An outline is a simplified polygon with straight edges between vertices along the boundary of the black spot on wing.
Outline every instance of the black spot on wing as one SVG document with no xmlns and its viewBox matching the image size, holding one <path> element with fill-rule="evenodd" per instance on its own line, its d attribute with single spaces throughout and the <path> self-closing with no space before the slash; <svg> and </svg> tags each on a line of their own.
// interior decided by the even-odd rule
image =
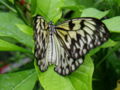
<svg viewBox="0 0 120 90">
<path fill-rule="evenodd" d="M 65 35 L 65 41 L 68 42 L 68 35 Z"/>
<path fill-rule="evenodd" d="M 73 30 L 73 27 L 76 25 L 71 21 L 73 20 L 70 20 L 69 25 L 70 30 Z"/>
<path fill-rule="evenodd" d="M 81 35 L 80 34 L 76 34 L 77 41 L 78 43 L 76 44 L 80 45 L 79 40 L 81 39 Z"/>
<path fill-rule="evenodd" d="M 80 27 L 81 25 L 80 29 L 83 29 L 85 25 L 84 26 L 84 21 L 83 19 L 80 23 Z"/>
</svg>

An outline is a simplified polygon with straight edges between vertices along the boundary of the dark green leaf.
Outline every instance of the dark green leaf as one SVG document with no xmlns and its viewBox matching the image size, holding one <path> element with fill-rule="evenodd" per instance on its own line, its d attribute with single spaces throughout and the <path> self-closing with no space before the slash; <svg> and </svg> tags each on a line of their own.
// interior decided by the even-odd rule
<svg viewBox="0 0 120 90">
<path fill-rule="evenodd" d="M 94 2 L 94 0 L 75 0 L 78 5 L 83 5 L 85 7 L 89 7 L 93 6 Z"/>
<path fill-rule="evenodd" d="M 7 0 L 10 2 L 13 4 L 14 4 L 14 0 Z"/>
</svg>

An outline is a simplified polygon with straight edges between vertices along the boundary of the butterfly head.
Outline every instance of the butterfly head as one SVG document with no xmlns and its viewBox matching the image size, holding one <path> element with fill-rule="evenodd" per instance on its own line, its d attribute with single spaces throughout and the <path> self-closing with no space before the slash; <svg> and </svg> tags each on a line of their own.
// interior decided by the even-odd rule
<svg viewBox="0 0 120 90">
<path fill-rule="evenodd" d="M 50 21 L 49 24 L 49 28 L 50 32 L 53 32 L 51 33 L 55 32 L 55 24 L 54 26 L 52 21 Z"/>
</svg>

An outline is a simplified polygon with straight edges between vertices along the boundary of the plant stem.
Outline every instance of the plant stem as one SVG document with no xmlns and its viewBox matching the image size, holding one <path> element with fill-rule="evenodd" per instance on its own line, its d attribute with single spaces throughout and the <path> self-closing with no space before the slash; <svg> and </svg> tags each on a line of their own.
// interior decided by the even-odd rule
<svg viewBox="0 0 120 90">
<path fill-rule="evenodd" d="M 12 12 L 17 13 L 17 11 L 13 8 L 8 5 L 8 4 L 3 1 L 0 1 L 1 5 L 2 4 L 12 11 Z"/>
</svg>

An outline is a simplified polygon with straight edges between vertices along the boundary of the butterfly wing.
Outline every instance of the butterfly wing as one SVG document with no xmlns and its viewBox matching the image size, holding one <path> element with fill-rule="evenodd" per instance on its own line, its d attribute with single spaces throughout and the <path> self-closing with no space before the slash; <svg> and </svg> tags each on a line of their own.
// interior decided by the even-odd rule
<svg viewBox="0 0 120 90">
<path fill-rule="evenodd" d="M 34 31 L 35 29 L 34 33 L 35 47 L 35 51 L 34 52 L 37 62 L 38 66 L 39 66 L 41 71 L 43 71 L 47 70 L 48 66 L 48 62 L 46 58 L 46 53 L 48 45 L 49 39 L 48 25 L 43 18 L 44 17 L 38 16 L 36 16 L 34 20 Z"/>
<path fill-rule="evenodd" d="M 53 41 L 54 39 L 54 45 L 55 51 L 54 55 L 55 61 L 54 59 L 55 63 L 54 64 L 56 65 L 54 69 L 58 74 L 59 72 L 59 74 L 64 76 L 69 74 L 75 70 L 75 69 L 79 67 L 79 65 L 83 63 L 84 56 L 80 58 L 78 59 L 80 60 L 76 60 L 70 57 L 65 48 L 63 48 L 63 46 L 61 45 L 63 45 L 62 41 L 59 41 L 62 39 L 60 39 L 54 34 L 53 38 L 54 37 Z"/>
<path fill-rule="evenodd" d="M 55 27 L 56 29 L 56 36 L 59 41 L 59 42 L 61 46 L 64 50 L 61 52 L 60 52 L 59 56 L 61 57 L 60 62 L 61 60 L 61 64 L 60 64 L 55 67 L 55 71 L 60 74 L 65 75 L 69 74 L 78 68 L 83 62 L 85 54 L 89 52 L 90 49 L 95 48 L 95 47 L 100 45 L 104 42 L 108 40 L 109 34 L 108 29 L 106 27 L 100 20 L 93 18 L 85 17 L 87 18 L 79 18 L 66 21 L 63 23 Z M 64 55 L 62 54 L 63 52 L 64 54 Z"/>
</svg>

